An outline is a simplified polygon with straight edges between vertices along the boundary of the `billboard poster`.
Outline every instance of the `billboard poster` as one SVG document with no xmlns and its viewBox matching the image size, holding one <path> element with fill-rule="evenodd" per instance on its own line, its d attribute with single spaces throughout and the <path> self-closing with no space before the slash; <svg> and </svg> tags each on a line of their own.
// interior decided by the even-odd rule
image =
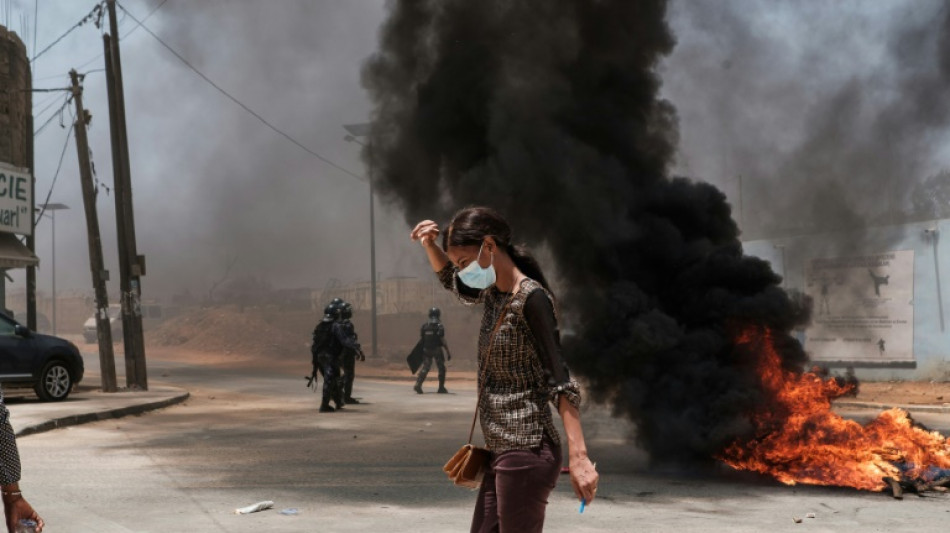
<svg viewBox="0 0 950 533">
<path fill-rule="evenodd" d="M 866 363 L 914 362 L 913 347 L 913 308 L 914 250 L 902 250 L 870 255 L 811 259 L 805 264 L 805 291 L 813 300 L 812 323 L 806 331 L 805 347 L 814 361 Z"/>
<path fill-rule="evenodd" d="M 27 170 L 0 163 L 0 232 L 13 233 L 27 235 L 32 235 L 31 211 L 32 199 L 31 176 Z"/>
</svg>

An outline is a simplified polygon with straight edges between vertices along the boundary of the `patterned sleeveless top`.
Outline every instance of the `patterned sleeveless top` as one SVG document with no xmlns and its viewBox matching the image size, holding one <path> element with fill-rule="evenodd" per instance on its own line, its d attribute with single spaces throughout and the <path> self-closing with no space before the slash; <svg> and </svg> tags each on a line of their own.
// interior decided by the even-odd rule
<svg viewBox="0 0 950 533">
<path fill-rule="evenodd" d="M 545 433 L 554 442 L 559 444 L 560 440 L 548 403 L 556 405 L 561 395 L 566 395 L 569 402 L 578 408 L 581 400 L 578 383 L 569 377 L 563 383 L 556 383 L 551 379 L 552 371 L 546 367 L 538 352 L 537 344 L 524 315 L 525 302 L 532 293 L 540 290 L 553 302 L 553 296 L 536 281 L 526 277 L 513 294 L 503 293 L 493 286 L 480 292 L 465 286 L 457 277 L 457 269 L 450 264 L 437 274 L 441 283 L 457 295 L 462 302 L 470 305 L 481 303 L 485 305 L 480 329 L 478 365 L 479 387 L 485 386 L 479 402 L 479 419 L 487 447 L 494 453 L 517 449 L 538 448 Z M 493 340 L 489 339 L 500 317 L 502 321 Z"/>
</svg>

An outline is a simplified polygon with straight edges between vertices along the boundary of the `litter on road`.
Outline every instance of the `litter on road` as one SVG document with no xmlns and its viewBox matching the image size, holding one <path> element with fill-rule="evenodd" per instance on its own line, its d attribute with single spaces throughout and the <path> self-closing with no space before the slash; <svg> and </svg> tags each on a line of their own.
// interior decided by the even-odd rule
<svg viewBox="0 0 950 533">
<path fill-rule="evenodd" d="M 273 501 L 262 501 L 248 506 L 235 509 L 235 514 L 248 514 L 258 512 L 273 507 L 274 503 Z"/>
</svg>

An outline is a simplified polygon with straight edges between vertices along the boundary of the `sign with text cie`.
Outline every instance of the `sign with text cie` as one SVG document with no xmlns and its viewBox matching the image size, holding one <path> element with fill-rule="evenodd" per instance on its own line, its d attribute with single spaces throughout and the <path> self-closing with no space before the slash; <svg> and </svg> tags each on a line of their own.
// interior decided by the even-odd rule
<svg viewBox="0 0 950 533">
<path fill-rule="evenodd" d="M 32 235 L 31 211 L 32 197 L 31 176 L 27 170 L 0 162 L 0 232 L 14 233 L 26 235 Z"/>
</svg>

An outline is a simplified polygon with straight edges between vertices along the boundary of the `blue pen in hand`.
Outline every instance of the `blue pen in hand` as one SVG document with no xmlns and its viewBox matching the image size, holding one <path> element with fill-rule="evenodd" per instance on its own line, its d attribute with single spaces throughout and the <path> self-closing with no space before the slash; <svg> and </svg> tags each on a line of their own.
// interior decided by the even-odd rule
<svg viewBox="0 0 950 533">
<path fill-rule="evenodd" d="M 579 513 L 583 515 L 587 503 L 586 498 L 581 498 L 581 501 L 579 509 Z M 597 464 L 595 461 L 592 465 L 595 469 Z M 594 488 L 594 492 L 596 493 L 596 485 Z"/>
</svg>

